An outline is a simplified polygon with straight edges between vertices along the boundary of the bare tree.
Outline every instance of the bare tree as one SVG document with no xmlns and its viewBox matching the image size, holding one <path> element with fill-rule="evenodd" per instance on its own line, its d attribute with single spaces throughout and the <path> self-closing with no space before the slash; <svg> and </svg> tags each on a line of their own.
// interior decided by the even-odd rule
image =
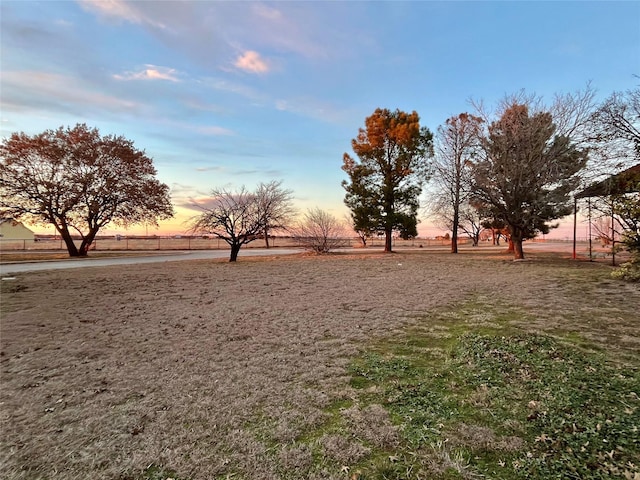
<svg viewBox="0 0 640 480">
<path fill-rule="evenodd" d="M 593 149 L 609 170 L 594 170 L 601 177 L 612 174 L 623 168 L 627 168 L 622 174 L 628 172 L 629 177 L 623 181 L 627 184 L 624 191 L 614 191 L 610 194 L 594 200 L 589 199 L 589 209 L 598 212 L 606 219 L 607 228 L 598 229 L 601 240 L 612 242 L 612 262 L 615 263 L 616 244 L 619 238 L 634 255 L 631 264 L 637 275 L 640 268 L 640 197 L 637 191 L 640 187 L 640 178 L 636 174 L 640 159 L 640 87 L 623 92 L 614 92 L 596 109 L 591 118 Z M 594 174 L 589 180 L 598 179 Z"/>
<path fill-rule="evenodd" d="M 294 231 L 294 237 L 301 246 L 320 254 L 328 253 L 333 249 L 341 247 L 345 245 L 345 229 L 343 224 L 335 217 L 329 213 L 318 208 L 308 210 Z"/>
<path fill-rule="evenodd" d="M 292 204 L 293 198 L 293 191 L 282 188 L 282 181 L 272 181 L 268 183 L 260 183 L 257 188 L 256 193 L 258 204 L 265 221 L 263 228 L 263 232 L 266 248 L 270 248 L 269 241 L 269 232 L 286 230 L 290 226 L 295 213 L 295 209 Z"/>
<path fill-rule="evenodd" d="M 245 187 L 241 187 L 238 191 L 232 191 L 222 188 L 212 190 L 211 196 L 206 205 L 196 204 L 195 206 L 202 210 L 201 214 L 192 219 L 191 231 L 195 233 L 204 233 L 213 235 L 225 241 L 231 247 L 230 262 L 236 262 L 241 247 L 257 239 L 264 230 L 265 226 L 265 216 L 260 204 L 258 194 L 247 191 Z"/>
<path fill-rule="evenodd" d="M 469 198 L 466 198 L 457 204 L 457 215 L 456 230 L 463 233 L 472 240 L 473 246 L 477 246 L 479 242 L 480 234 L 484 228 L 483 224 L 486 220 L 485 211 L 477 206 L 472 204 Z M 454 207 L 446 196 L 438 196 L 431 199 L 428 207 L 429 213 L 434 219 L 435 225 L 441 229 L 453 231 L 454 221 Z M 459 235 L 456 235 L 456 245 L 455 252 L 452 244 L 452 253 L 458 253 L 457 244 Z"/>
<path fill-rule="evenodd" d="M 592 123 L 591 138 L 595 143 L 600 154 L 615 160 L 613 170 L 618 170 L 640 161 L 640 87 L 623 93 L 615 92 L 602 103 L 593 113 L 591 119 Z M 614 173 L 610 170 L 607 174 Z"/>
<path fill-rule="evenodd" d="M 604 197 L 589 199 L 590 209 L 594 218 L 591 222 L 591 227 L 604 246 L 611 245 L 612 253 L 615 253 L 617 249 L 616 244 L 623 243 L 637 256 L 640 251 L 640 173 L 630 180 L 628 192 L 613 193 Z"/>
<path fill-rule="evenodd" d="M 438 209 L 435 213 L 445 215 L 450 222 L 450 228 L 452 232 L 451 243 L 451 253 L 457 253 L 458 233 L 460 225 L 460 210 L 462 205 L 468 202 L 471 191 L 471 163 L 479 150 L 483 119 L 479 117 L 465 113 L 447 119 L 445 125 L 438 128 L 436 139 L 436 153 L 434 163 L 434 173 L 433 180 L 436 187 L 436 195 L 441 198 L 436 202 Z M 479 233 L 475 235 L 473 223 L 464 227 L 465 233 L 474 232 L 472 238 L 477 240 Z"/>
<path fill-rule="evenodd" d="M 478 246 L 481 232 L 484 228 L 482 223 L 487 219 L 483 215 L 481 209 L 473 205 L 468 201 L 467 201 L 461 205 L 459 213 L 460 217 L 459 227 L 462 232 L 464 232 L 471 241 L 474 247 Z"/>
<path fill-rule="evenodd" d="M 555 94 L 553 102 L 548 109 L 552 116 L 556 127 L 556 134 L 572 138 L 575 145 L 580 148 L 584 149 L 589 147 L 592 139 L 592 133 L 591 128 L 593 112 L 596 106 L 595 102 L 596 92 L 589 82 L 584 89 L 569 93 Z M 541 99 L 539 104 L 542 104 Z"/>
<path fill-rule="evenodd" d="M 134 147 L 133 142 L 121 136 L 100 136 L 99 131 L 84 124 L 79 124 L 72 128 L 61 127 L 32 136 L 21 133 L 14 133 L 0 145 L 0 214 L 43 224 L 53 224 L 65 243 L 70 256 L 85 256 L 100 229 L 111 223 L 125 226 L 142 223 L 156 225 L 158 220 L 174 216 L 168 186 L 156 180 L 156 171 L 150 158 Z M 75 246 L 73 234 L 81 237 L 80 247 Z"/>
</svg>

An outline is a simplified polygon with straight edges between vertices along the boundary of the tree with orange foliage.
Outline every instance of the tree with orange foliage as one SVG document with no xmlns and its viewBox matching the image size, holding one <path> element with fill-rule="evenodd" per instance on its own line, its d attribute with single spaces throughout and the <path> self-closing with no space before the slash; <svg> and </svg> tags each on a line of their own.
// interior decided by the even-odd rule
<svg viewBox="0 0 640 480">
<path fill-rule="evenodd" d="M 392 252 L 392 235 L 395 230 L 403 238 L 409 238 L 417 235 L 417 213 L 419 206 L 419 197 L 430 174 L 430 159 L 433 154 L 433 134 L 425 127 L 421 127 L 417 112 L 408 113 L 398 110 L 393 112 L 387 109 L 377 109 L 374 113 L 365 119 L 365 128 L 360 128 L 357 138 L 352 140 L 352 148 L 360 160 L 356 160 L 345 152 L 343 159 L 343 170 L 348 174 L 350 181 L 343 181 L 342 186 L 346 189 L 345 204 L 350 208 L 354 228 L 374 232 L 385 232 L 385 252 Z"/>
</svg>

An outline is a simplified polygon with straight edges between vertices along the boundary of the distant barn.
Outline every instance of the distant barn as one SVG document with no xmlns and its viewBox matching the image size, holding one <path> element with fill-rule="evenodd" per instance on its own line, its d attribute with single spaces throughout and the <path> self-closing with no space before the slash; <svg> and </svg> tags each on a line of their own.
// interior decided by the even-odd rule
<svg viewBox="0 0 640 480">
<path fill-rule="evenodd" d="M 21 223 L 11 218 L 2 218 L 0 221 L 0 240 L 35 240 L 35 234 Z"/>
</svg>

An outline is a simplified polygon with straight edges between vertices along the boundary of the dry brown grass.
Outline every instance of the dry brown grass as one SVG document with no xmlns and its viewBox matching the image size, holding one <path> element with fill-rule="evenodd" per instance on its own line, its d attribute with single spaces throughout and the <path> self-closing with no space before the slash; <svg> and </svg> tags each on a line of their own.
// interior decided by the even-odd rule
<svg viewBox="0 0 640 480">
<path fill-rule="evenodd" d="M 344 430 L 319 435 L 316 444 L 324 456 L 324 471 L 313 470 L 313 453 L 297 440 L 327 422 L 326 409 L 336 402 L 355 398 L 345 369 L 352 357 L 372 339 L 402 333 L 407 325 L 424 323 L 426 314 L 472 297 L 519 306 L 530 315 L 521 327 L 537 331 L 576 333 L 627 358 L 640 348 L 637 322 L 630 320 L 640 305 L 638 287 L 610 280 L 607 266 L 533 254 L 530 262 L 513 262 L 503 254 L 458 255 L 416 252 L 390 255 L 365 254 L 249 260 L 234 264 L 217 261 L 183 262 L 56 271 L 18 275 L 16 281 L 3 281 L 1 321 L 0 468 L 5 478 L 137 478 L 150 463 L 166 466 L 183 478 L 212 478 L 233 473 L 251 479 L 300 478 L 345 478 L 338 465 L 365 456 L 370 445 L 393 445 L 397 435 L 382 409 L 350 407 L 343 410 Z M 480 431 L 459 431 L 459 442 L 477 441 Z M 470 312 L 468 322 L 483 322 L 477 312 Z M 488 437 L 482 441 L 500 443 L 507 439 Z"/>
</svg>

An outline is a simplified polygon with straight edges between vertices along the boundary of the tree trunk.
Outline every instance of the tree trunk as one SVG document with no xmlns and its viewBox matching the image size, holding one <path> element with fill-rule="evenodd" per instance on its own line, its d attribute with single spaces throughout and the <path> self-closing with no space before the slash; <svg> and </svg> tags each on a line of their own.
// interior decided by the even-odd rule
<svg viewBox="0 0 640 480">
<path fill-rule="evenodd" d="M 507 242 L 508 244 L 507 253 L 513 253 L 515 250 L 514 243 L 510 236 Z"/>
<path fill-rule="evenodd" d="M 264 228 L 264 232 L 265 246 L 268 250 L 270 247 L 269 242 L 268 231 L 268 227 L 265 226 Z"/>
<path fill-rule="evenodd" d="M 386 229 L 385 232 L 385 243 L 384 252 L 392 252 L 392 230 L 390 229 Z"/>
<path fill-rule="evenodd" d="M 80 247 L 78 251 L 78 256 L 82 257 L 86 257 L 88 255 L 88 251 L 91 244 L 89 241 L 88 243 L 86 239 L 83 239 Z"/>
<path fill-rule="evenodd" d="M 510 246 L 513 245 L 514 260 L 524 259 L 523 244 L 523 240 L 521 232 L 517 231 L 516 229 L 512 229 L 510 237 Z"/>
<path fill-rule="evenodd" d="M 233 243 L 231 246 L 230 262 L 236 262 L 237 260 L 238 254 L 240 250 L 241 246 L 241 244 L 237 243 Z"/>
<path fill-rule="evenodd" d="M 61 228 L 56 225 L 55 226 L 64 241 L 68 251 L 69 257 L 76 257 L 81 256 L 68 230 L 64 227 Z"/>
<path fill-rule="evenodd" d="M 82 240 L 82 242 L 79 250 L 78 255 L 83 257 L 88 255 L 88 251 L 95 238 L 97 234 L 97 229 L 94 231 L 90 231 Z"/>
<path fill-rule="evenodd" d="M 459 217 L 458 213 L 457 208 L 454 210 L 452 230 L 451 245 L 451 253 L 456 254 L 458 253 L 458 233 Z"/>
<path fill-rule="evenodd" d="M 522 239 L 516 239 L 518 240 L 514 240 L 514 259 L 518 260 L 519 259 L 524 259 L 523 244 Z"/>
</svg>

